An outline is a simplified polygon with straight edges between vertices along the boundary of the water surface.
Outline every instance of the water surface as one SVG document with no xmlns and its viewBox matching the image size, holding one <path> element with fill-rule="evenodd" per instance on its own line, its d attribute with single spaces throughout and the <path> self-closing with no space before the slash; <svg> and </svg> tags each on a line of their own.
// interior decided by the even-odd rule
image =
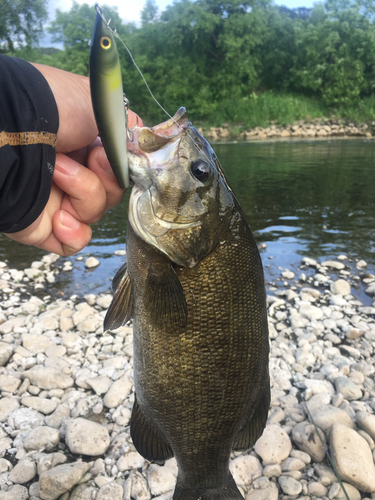
<svg viewBox="0 0 375 500">
<path fill-rule="evenodd" d="M 268 245 L 261 252 L 267 282 L 273 282 L 280 274 L 281 269 L 287 268 L 299 273 L 301 258 L 306 256 L 322 261 L 345 253 L 351 259 L 353 268 L 357 259 L 364 259 L 368 264 L 368 271 L 375 273 L 375 141 L 355 140 L 338 140 L 334 141 L 294 141 L 251 143 L 222 143 L 213 145 L 216 152 L 247 217 L 257 242 Z M 101 221 L 93 227 L 93 240 L 79 255 L 85 258 L 92 254 L 102 262 L 94 271 L 86 271 L 82 261 L 77 261 L 75 256 L 59 261 L 70 260 L 74 263 L 74 271 L 61 274 L 55 289 L 59 288 L 68 296 L 73 293 L 83 294 L 109 291 L 110 279 L 124 261 L 124 257 L 114 256 L 113 251 L 125 248 L 127 205 L 127 201 L 105 215 Z M 43 256 L 45 252 L 18 244 L 0 236 L 0 260 L 7 259 L 11 267 L 22 269 Z"/>
</svg>

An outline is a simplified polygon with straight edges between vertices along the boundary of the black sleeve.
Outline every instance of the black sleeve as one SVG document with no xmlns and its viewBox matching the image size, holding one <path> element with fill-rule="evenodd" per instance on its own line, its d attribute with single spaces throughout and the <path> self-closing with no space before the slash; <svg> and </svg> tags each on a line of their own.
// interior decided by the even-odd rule
<svg viewBox="0 0 375 500">
<path fill-rule="evenodd" d="M 0 232 L 12 233 L 24 229 L 37 219 L 43 210 L 48 200 L 50 194 L 55 161 L 55 152 L 56 136 L 59 124 L 57 105 L 50 87 L 42 74 L 32 65 L 20 59 L 0 55 Z"/>
</svg>

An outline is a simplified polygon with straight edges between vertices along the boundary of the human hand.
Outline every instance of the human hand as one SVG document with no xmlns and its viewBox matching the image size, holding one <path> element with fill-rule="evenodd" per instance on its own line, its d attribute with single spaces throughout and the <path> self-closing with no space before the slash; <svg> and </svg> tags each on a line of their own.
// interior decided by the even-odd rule
<svg viewBox="0 0 375 500">
<path fill-rule="evenodd" d="M 6 234 L 11 239 L 62 255 L 72 255 L 86 246 L 91 239 L 92 231 L 89 224 L 99 221 L 105 212 L 120 202 L 125 192 L 118 184 L 100 141 L 91 103 L 89 80 L 88 78 L 43 65 L 33 64 L 47 79 L 55 98 L 59 113 L 59 125 L 56 148 L 56 160 L 50 197 L 44 210 L 37 220 L 27 228 L 19 232 Z M 129 127 L 134 127 L 137 116 L 129 110 Z"/>
</svg>

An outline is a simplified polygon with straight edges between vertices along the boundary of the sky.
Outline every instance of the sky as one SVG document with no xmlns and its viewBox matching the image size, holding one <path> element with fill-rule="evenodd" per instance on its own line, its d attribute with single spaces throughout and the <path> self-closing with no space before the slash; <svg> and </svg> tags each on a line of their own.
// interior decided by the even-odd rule
<svg viewBox="0 0 375 500">
<path fill-rule="evenodd" d="M 140 22 L 140 14 L 146 0 L 102 0 L 100 3 L 106 4 L 110 6 L 117 6 L 119 14 L 125 23 L 128 22 Z M 48 8 L 50 20 L 54 19 L 56 9 L 63 11 L 69 11 L 73 2 L 72 0 L 49 0 L 49 8 Z M 312 7 L 315 0 L 275 0 L 276 5 L 284 5 L 290 8 L 301 7 Z M 160 11 L 164 10 L 166 6 L 172 3 L 172 0 L 155 0 L 158 6 Z M 78 4 L 88 3 L 89 5 L 97 3 L 97 0 L 77 0 Z"/>
</svg>

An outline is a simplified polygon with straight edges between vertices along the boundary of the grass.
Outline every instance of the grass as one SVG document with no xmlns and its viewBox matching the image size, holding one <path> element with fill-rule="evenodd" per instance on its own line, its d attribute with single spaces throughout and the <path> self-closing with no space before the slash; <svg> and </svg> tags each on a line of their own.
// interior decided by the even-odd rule
<svg viewBox="0 0 375 500">
<path fill-rule="evenodd" d="M 224 123 L 239 127 L 241 130 L 267 126 L 272 122 L 281 125 L 291 124 L 299 120 L 327 119 L 331 118 L 344 119 L 361 123 L 375 120 L 375 97 L 367 97 L 352 105 L 332 108 L 319 99 L 307 96 L 279 93 L 269 91 L 259 95 L 254 93 L 237 101 L 223 102 L 221 106 L 213 112 L 207 120 L 202 120 L 204 126 L 220 126 Z"/>
</svg>

